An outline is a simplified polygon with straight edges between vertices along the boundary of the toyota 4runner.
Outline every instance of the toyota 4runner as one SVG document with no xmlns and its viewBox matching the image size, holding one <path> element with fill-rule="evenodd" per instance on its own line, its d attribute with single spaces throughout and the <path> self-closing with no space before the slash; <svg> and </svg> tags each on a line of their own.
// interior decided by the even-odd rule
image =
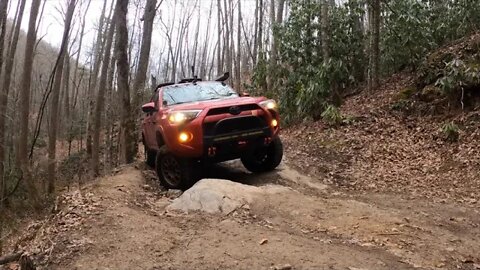
<svg viewBox="0 0 480 270">
<path fill-rule="evenodd" d="M 142 109 L 145 114 L 142 125 L 142 138 L 145 149 L 146 161 L 151 167 L 155 167 L 160 181 L 166 188 L 186 189 L 199 179 L 202 166 L 206 164 L 226 161 L 240 158 L 245 168 L 252 172 L 266 172 L 274 169 L 280 164 L 283 154 L 283 148 L 279 135 L 279 115 L 276 101 L 262 97 L 250 97 L 246 95 L 240 95 L 224 82 L 229 77 L 228 73 L 214 81 L 202 81 L 196 78 L 190 79 L 184 79 L 177 83 L 166 83 L 159 85 L 149 103 L 143 105 Z"/>
</svg>

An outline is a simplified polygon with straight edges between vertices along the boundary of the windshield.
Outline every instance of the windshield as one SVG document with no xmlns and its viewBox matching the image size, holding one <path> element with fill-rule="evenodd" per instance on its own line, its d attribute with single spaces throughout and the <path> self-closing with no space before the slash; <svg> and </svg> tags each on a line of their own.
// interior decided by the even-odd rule
<svg viewBox="0 0 480 270">
<path fill-rule="evenodd" d="M 167 105 L 171 105 L 201 101 L 221 99 L 229 98 L 238 97 L 238 95 L 233 89 L 226 85 L 219 83 L 211 82 L 213 83 L 200 83 L 194 84 L 176 85 L 168 86 L 163 89 L 163 101 L 167 103 Z"/>
</svg>

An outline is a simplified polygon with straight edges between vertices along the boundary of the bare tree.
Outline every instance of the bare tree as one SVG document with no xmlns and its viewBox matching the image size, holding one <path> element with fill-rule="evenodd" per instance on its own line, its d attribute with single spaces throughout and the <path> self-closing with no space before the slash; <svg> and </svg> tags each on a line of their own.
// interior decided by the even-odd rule
<svg viewBox="0 0 480 270">
<path fill-rule="evenodd" d="M 208 42 L 210 37 L 210 28 L 212 16 L 213 6 L 214 1 L 210 1 L 209 15 L 208 16 L 205 35 L 205 42 L 203 45 L 203 49 L 201 57 L 201 66 L 200 77 L 203 78 L 207 75 L 207 65 L 208 51 L 210 43 Z"/>
<path fill-rule="evenodd" d="M 103 35 L 104 31 L 103 30 L 105 21 L 106 7 L 107 1 L 105 1 L 102 10 L 99 21 L 95 43 L 95 47 L 93 55 L 93 71 L 91 74 L 91 79 L 89 85 L 88 92 L 89 108 L 88 112 L 87 131 L 86 146 L 87 154 L 91 155 L 92 153 L 93 122 L 94 122 L 93 115 L 94 117 L 94 99 L 97 79 L 103 54 Z"/>
<path fill-rule="evenodd" d="M 5 154 L 4 147 L 4 130 L 2 127 L 0 138 L 0 183 L 0 216 L 1 214 L 0 221 L 0 256 L 2 253 L 2 249 L 3 245 L 2 241 L 3 227 L 3 214 L 2 214 L 3 208 L 4 190 L 6 186 L 3 178 L 4 170 L 4 158 Z M 2 72 L 3 60 L 3 53 L 4 49 L 5 37 L 7 29 L 6 25 L 7 21 L 7 10 L 8 0 L 1 0 L 0 3 L 0 76 Z M 3 97 L 4 91 L 0 93 L 2 96 L 0 99 L 1 101 L 8 98 L 8 96 Z M 2 119 L 5 116 L 0 116 Z M 1 107 L 4 104 L 0 104 Z M 1 114 L 3 110 L 0 110 Z"/>
<path fill-rule="evenodd" d="M 218 29 L 217 36 L 217 73 L 218 73 L 222 72 L 223 68 L 223 62 L 221 58 L 222 32 L 222 15 L 221 0 L 217 0 L 217 25 Z"/>
<path fill-rule="evenodd" d="M 55 171 L 56 163 L 56 147 L 58 128 L 58 121 L 59 101 L 60 91 L 62 80 L 62 74 L 65 61 L 65 57 L 67 54 L 67 49 L 69 42 L 69 36 L 71 24 L 76 4 L 76 0 L 70 0 L 66 13 L 64 31 L 59 55 L 57 60 L 58 64 L 55 71 L 55 75 L 52 91 L 52 95 L 50 111 L 50 122 L 48 146 L 48 157 L 49 159 L 47 173 L 48 171 L 48 193 L 53 194 L 55 190 L 55 183 L 56 175 Z"/>
<path fill-rule="evenodd" d="M 73 71 L 72 88 L 72 92 L 71 103 L 65 104 L 65 118 L 67 130 L 68 152 L 69 157 L 71 153 L 72 142 L 74 137 L 73 131 L 74 125 L 74 118 L 71 113 L 76 107 L 78 94 L 83 75 L 85 73 L 83 69 L 79 72 L 80 61 L 80 57 L 82 50 L 83 38 L 85 31 L 85 19 L 86 15 L 91 3 L 91 0 L 89 0 L 83 14 L 84 14 L 81 19 L 81 23 L 79 35 L 78 49 L 76 53 L 76 58 L 74 67 Z M 78 77 L 79 74 L 82 77 Z"/>
<path fill-rule="evenodd" d="M 115 108 L 118 108 L 117 99 L 115 98 L 115 94 L 112 90 L 115 73 L 115 66 L 116 60 L 114 54 L 111 58 L 111 62 L 109 65 L 109 69 L 107 77 L 107 91 L 106 96 L 109 97 L 107 101 L 106 112 L 107 125 L 106 126 L 107 131 L 106 134 L 107 145 L 105 163 L 106 166 L 111 167 L 115 164 L 117 164 L 117 159 L 115 153 L 115 147 L 116 143 L 114 138 L 115 132 L 114 132 L 116 116 L 115 112 Z"/>
<path fill-rule="evenodd" d="M 259 41 L 259 26 L 260 6 L 260 1 L 263 1 L 261 0 L 256 0 L 255 11 L 254 31 L 253 52 L 253 65 L 254 67 L 257 63 L 258 50 L 259 44 L 262 41 Z"/>
<path fill-rule="evenodd" d="M 370 36 L 369 61 L 369 65 L 368 86 L 369 90 L 374 90 L 378 88 L 379 84 L 379 74 L 380 52 L 379 46 L 380 34 L 380 0 L 369 0 L 369 12 L 370 16 L 369 20 Z"/>
<path fill-rule="evenodd" d="M 285 2 L 285 0 L 279 0 L 278 3 L 278 7 L 275 16 L 275 10 L 271 8 L 271 15 L 270 13 L 272 23 L 271 27 L 272 33 L 272 37 L 271 58 L 271 63 L 270 67 L 274 69 L 276 68 L 277 63 L 278 59 L 277 55 L 278 47 L 278 38 L 275 32 L 275 27 L 281 25 L 283 22 L 283 17 Z M 269 89 L 271 88 L 272 80 L 271 76 L 269 76 Z M 272 0 L 271 3 L 271 7 L 274 6 L 274 0 Z"/>
<path fill-rule="evenodd" d="M 41 1 L 33 1 L 31 7 L 29 22 L 28 26 L 27 37 L 24 55 L 23 72 L 21 78 L 19 104 L 20 108 L 19 121 L 19 132 L 17 160 L 18 166 L 21 170 L 29 191 L 29 195 L 34 206 L 39 208 L 39 200 L 36 186 L 31 176 L 29 168 L 28 153 L 29 118 L 30 98 L 30 89 L 32 77 L 32 70 L 34 55 L 34 48 L 36 41 L 37 32 L 36 31 L 36 23 Z"/>
<path fill-rule="evenodd" d="M 271 64 L 276 64 L 276 52 L 274 35 L 273 30 L 274 32 L 274 27 L 276 23 L 275 4 L 275 0 L 270 0 L 270 9 L 269 13 L 270 19 L 270 32 L 272 39 L 272 44 L 270 52 L 270 58 Z"/>
<path fill-rule="evenodd" d="M 223 50 L 224 50 L 226 62 L 226 66 L 225 69 L 232 74 L 231 72 L 232 62 L 231 41 L 231 30 L 229 16 L 229 12 L 227 4 L 227 0 L 223 0 L 224 4 L 224 11 L 223 16 L 224 14 L 224 19 L 223 23 L 225 28 L 224 34 L 224 38 L 225 42 Z"/>
<path fill-rule="evenodd" d="M 145 86 L 145 82 L 147 77 L 147 71 L 149 63 L 150 54 L 152 38 L 153 26 L 157 5 L 157 0 L 147 0 L 143 17 L 143 33 L 139 59 L 135 78 L 133 86 L 134 96 L 135 98 L 133 103 L 135 112 L 140 102 L 141 92 Z"/>
<path fill-rule="evenodd" d="M 131 163 L 134 159 L 135 149 L 133 149 L 135 145 L 133 141 L 135 138 L 135 127 L 133 118 L 131 112 L 130 94 L 129 85 L 128 41 L 128 34 L 126 17 L 128 8 L 128 0 L 117 0 L 115 21 L 116 19 L 115 55 L 116 55 L 118 75 L 117 84 L 118 92 L 121 98 L 121 103 L 123 107 L 120 122 L 120 151 L 121 161 L 125 163 Z"/>
<path fill-rule="evenodd" d="M 95 176 L 99 176 L 99 167 L 100 137 L 100 133 L 102 124 L 101 122 L 102 114 L 104 110 L 105 98 L 105 90 L 107 86 L 107 78 L 109 67 L 114 33 L 115 29 L 115 24 L 113 19 L 109 28 L 105 49 L 105 54 L 103 58 L 103 62 L 100 75 L 100 79 L 98 87 L 97 96 L 95 107 L 94 123 L 93 144 L 91 164 L 92 172 Z"/>
<path fill-rule="evenodd" d="M 242 17 L 241 6 L 241 0 L 239 0 L 238 3 L 237 9 L 238 13 L 237 18 L 237 46 L 235 66 L 235 87 L 237 91 L 241 91 L 241 21 Z"/>
</svg>

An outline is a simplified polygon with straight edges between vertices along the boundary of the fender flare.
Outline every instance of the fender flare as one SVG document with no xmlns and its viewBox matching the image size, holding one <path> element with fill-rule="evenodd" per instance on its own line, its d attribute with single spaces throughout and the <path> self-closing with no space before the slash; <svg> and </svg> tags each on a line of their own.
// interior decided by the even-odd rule
<svg viewBox="0 0 480 270">
<path fill-rule="evenodd" d="M 161 131 L 159 130 L 157 130 L 155 134 L 156 134 L 156 139 L 158 148 L 159 148 L 166 144 L 164 137 Z"/>
</svg>

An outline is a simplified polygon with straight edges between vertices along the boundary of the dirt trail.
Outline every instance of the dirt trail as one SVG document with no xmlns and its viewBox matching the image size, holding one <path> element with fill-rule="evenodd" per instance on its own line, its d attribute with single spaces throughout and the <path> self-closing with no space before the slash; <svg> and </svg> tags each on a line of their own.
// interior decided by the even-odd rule
<svg viewBox="0 0 480 270">
<path fill-rule="evenodd" d="M 43 268 L 50 269 L 291 269 L 377 269 L 478 269 L 480 261 L 480 216 L 477 209 L 424 201 L 413 201 L 398 196 L 384 195 L 357 197 L 339 192 L 284 166 L 276 172 L 262 175 L 252 175 L 244 171 L 236 162 L 211 169 L 208 177 L 229 179 L 253 185 L 277 184 L 289 187 L 285 192 L 267 195 L 227 215 L 214 215 L 203 213 L 178 213 L 164 210 L 172 200 L 147 183 L 141 170 L 131 167 L 124 167 L 115 175 L 102 178 L 82 190 L 83 202 L 92 206 L 83 212 L 84 218 L 78 226 L 63 226 L 65 222 L 55 221 L 64 227 L 57 229 L 56 244 L 51 250 L 49 263 Z M 73 210 L 66 201 L 64 208 Z"/>
</svg>

